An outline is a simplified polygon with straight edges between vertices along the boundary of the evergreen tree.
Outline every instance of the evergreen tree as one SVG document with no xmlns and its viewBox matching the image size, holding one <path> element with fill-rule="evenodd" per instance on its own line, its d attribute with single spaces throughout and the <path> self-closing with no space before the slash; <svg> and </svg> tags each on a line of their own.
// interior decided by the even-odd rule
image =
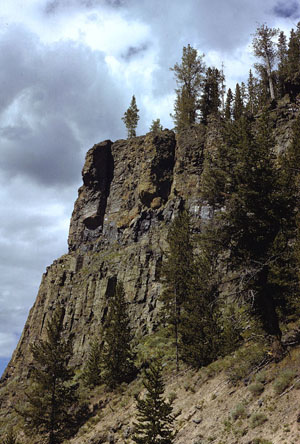
<svg viewBox="0 0 300 444">
<path fill-rule="evenodd" d="M 230 249 L 230 259 L 233 269 L 247 270 L 243 288 L 244 293 L 251 297 L 251 305 L 254 312 L 260 320 L 267 333 L 280 337 L 280 331 L 275 306 L 275 302 L 268 281 L 270 251 L 281 226 L 281 213 L 282 209 L 278 202 L 278 172 L 274 166 L 274 157 L 272 147 L 273 142 L 270 136 L 271 132 L 266 114 L 263 114 L 254 137 L 249 121 L 244 116 L 239 122 L 239 142 L 237 146 L 235 167 L 233 171 L 234 189 L 226 202 L 226 212 L 222 215 L 225 219 L 220 236 L 225 235 L 225 243 Z"/>
<path fill-rule="evenodd" d="M 230 196 L 234 189 L 235 183 L 233 172 L 234 168 L 235 168 L 237 147 L 239 139 L 239 128 L 238 121 L 228 121 L 223 124 L 219 121 L 218 132 L 218 137 L 215 137 L 214 143 L 215 145 L 214 149 L 206 150 L 204 153 L 203 172 L 201 176 L 202 187 L 201 192 L 203 199 L 215 210 L 219 210 L 225 206 L 228 196 Z"/>
<path fill-rule="evenodd" d="M 190 126 L 196 122 L 199 105 L 198 103 L 203 81 L 203 75 L 205 70 L 205 66 L 203 60 L 204 55 L 199 56 L 197 50 L 188 45 L 187 47 L 183 47 L 183 51 L 181 64 L 176 63 L 170 70 L 174 72 L 175 77 L 178 87 L 176 90 L 176 98 L 174 108 L 174 115 L 172 116 L 174 121 L 176 130 L 180 131 L 184 128 Z"/>
<path fill-rule="evenodd" d="M 234 120 L 238 120 L 242 116 L 244 111 L 244 107 L 243 100 L 241 94 L 241 89 L 239 84 L 237 82 L 236 86 L 234 99 L 233 108 L 233 114 Z"/>
<path fill-rule="evenodd" d="M 233 95 L 231 90 L 229 87 L 227 94 L 225 106 L 225 117 L 227 120 L 231 120 L 232 116 L 232 111 Z"/>
<path fill-rule="evenodd" d="M 162 271 L 165 285 L 165 289 L 162 295 L 163 309 L 168 323 L 173 326 L 174 330 L 176 350 L 176 359 L 177 369 L 179 369 L 179 333 L 182 311 L 182 306 L 189 290 L 189 286 L 190 276 L 193 269 L 193 249 L 190 237 L 190 219 L 187 211 L 183 211 L 175 218 L 170 228 L 167 239 L 169 246 L 169 250 L 167 254 L 166 260 L 163 264 Z"/>
<path fill-rule="evenodd" d="M 162 377 L 162 363 L 158 360 L 151 362 L 149 369 L 145 373 L 143 384 L 147 391 L 145 396 L 143 399 L 137 398 L 137 421 L 134 425 L 134 432 L 133 441 L 137 444 L 173 444 L 175 435 L 172 429 L 172 425 L 174 418 L 172 415 L 172 406 L 171 402 L 167 402 L 163 397 L 164 393 L 164 385 Z"/>
<path fill-rule="evenodd" d="M 31 348 L 33 359 L 33 365 L 31 369 L 30 384 L 26 394 L 25 406 L 20 406 L 16 411 L 24 418 L 25 424 L 25 430 L 31 435 L 39 434 L 44 437 L 44 442 L 48 444 L 58 444 L 72 435 L 73 427 L 75 427 L 74 416 L 70 409 L 75 406 L 77 402 L 77 385 L 72 384 L 74 372 L 68 363 L 72 355 L 72 342 L 63 338 L 63 326 L 64 310 L 59 306 L 54 313 L 46 328 L 46 338 L 35 343 Z"/>
<path fill-rule="evenodd" d="M 163 130 L 163 126 L 162 126 L 159 118 L 157 119 L 152 121 L 151 127 L 150 128 L 150 132 L 153 132 L 154 134 L 158 134 Z"/>
<path fill-rule="evenodd" d="M 299 278 L 298 273 L 300 260 L 299 223 L 300 187 L 300 171 L 298 167 L 300 163 L 300 119 L 298 116 L 293 125 L 293 133 L 291 142 L 286 151 L 282 153 L 279 160 L 280 164 L 280 192 L 278 198 L 282 208 L 282 218 L 281 229 L 274 243 L 272 256 L 277 259 L 272 261 L 270 273 L 270 280 L 273 286 L 273 291 L 277 306 L 279 307 L 281 316 L 286 317 L 287 315 L 296 317 L 300 315 L 299 284 Z"/>
<path fill-rule="evenodd" d="M 258 110 L 258 87 L 257 80 L 253 75 L 251 70 L 250 69 L 247 85 L 248 94 L 246 107 L 250 115 L 254 115 Z"/>
<path fill-rule="evenodd" d="M 281 31 L 279 35 L 277 46 L 278 68 L 277 72 L 278 82 L 278 95 L 279 97 L 283 97 L 286 91 L 287 66 L 287 39 L 283 31 Z"/>
<path fill-rule="evenodd" d="M 99 339 L 96 339 L 91 342 L 89 347 L 89 351 L 86 362 L 83 372 L 83 379 L 84 383 L 88 386 L 94 387 L 101 384 L 101 374 L 102 352 L 102 345 Z"/>
<path fill-rule="evenodd" d="M 182 321 L 180 327 L 182 350 L 181 355 L 183 360 L 192 366 L 198 368 L 209 364 L 218 357 L 223 347 L 221 327 L 220 321 L 221 317 L 218 307 L 219 285 L 217 269 L 217 249 L 215 243 L 207 242 L 207 230 L 202 231 L 200 246 L 200 252 L 195 263 L 193 276 L 190 283 L 190 287 L 183 308 Z"/>
<path fill-rule="evenodd" d="M 220 95 L 221 91 L 221 85 L 222 77 L 220 71 L 216 68 L 211 68 L 209 67 L 206 72 L 206 74 L 203 83 L 203 90 L 202 95 L 200 101 L 200 107 L 201 119 L 202 123 L 207 124 L 207 119 L 210 114 L 218 114 L 221 103 Z"/>
<path fill-rule="evenodd" d="M 121 118 L 124 122 L 127 129 L 129 139 L 135 137 L 136 137 L 136 130 L 139 118 L 138 111 L 139 113 L 139 109 L 137 108 L 135 96 L 133 94 L 130 106 L 124 114 L 125 115 Z"/>
<path fill-rule="evenodd" d="M 108 316 L 104 332 L 104 343 L 102 355 L 102 363 L 103 369 L 102 376 L 104 381 L 110 388 L 114 388 L 119 384 L 123 382 L 129 382 L 135 375 L 135 368 L 133 363 L 134 355 L 131 348 L 132 335 L 130 327 L 130 323 L 123 285 L 120 282 L 116 287 L 114 294 L 109 301 Z"/>
<path fill-rule="evenodd" d="M 275 100 L 275 93 L 273 77 L 273 70 L 276 57 L 276 47 L 273 39 L 278 33 L 280 31 L 274 28 L 269 28 L 265 23 L 257 28 L 253 41 L 253 48 L 255 56 L 259 57 L 263 62 L 255 65 L 256 69 L 261 73 L 261 68 L 263 68 L 266 72 L 269 84 L 269 91 L 271 100 Z"/>
<path fill-rule="evenodd" d="M 291 30 L 288 48 L 287 57 L 287 61 L 286 72 L 287 72 L 285 84 L 287 91 L 293 99 L 300 91 L 300 69 L 299 65 L 300 61 L 300 23 L 299 21 L 296 31 L 293 29 Z"/>
</svg>

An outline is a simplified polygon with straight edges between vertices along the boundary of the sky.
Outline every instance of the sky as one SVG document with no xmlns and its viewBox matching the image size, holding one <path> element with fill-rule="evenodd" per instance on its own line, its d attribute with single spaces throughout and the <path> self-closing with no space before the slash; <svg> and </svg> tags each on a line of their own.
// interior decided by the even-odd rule
<svg viewBox="0 0 300 444">
<path fill-rule="evenodd" d="M 164 127 L 173 128 L 173 122 L 169 114 L 173 112 L 175 80 L 169 68 L 181 60 L 182 48 L 189 44 L 205 55 L 206 65 L 220 68 L 223 61 L 227 87 L 235 88 L 236 82 L 247 81 L 248 72 L 254 62 L 251 50 L 252 36 L 258 25 L 266 22 L 271 27 L 278 27 L 287 32 L 300 21 L 300 1 L 294 0 L 161 0 L 2 0 L 0 7 L 0 247 L 0 375 L 7 363 L 18 341 L 29 311 L 35 300 L 42 275 L 47 265 L 67 251 L 68 227 L 81 176 L 85 153 L 93 144 L 106 139 L 115 140 L 126 137 L 126 130 L 121 119 L 134 93 L 141 116 L 136 134 L 141 135 L 148 131 L 153 119 L 159 118 Z"/>
</svg>

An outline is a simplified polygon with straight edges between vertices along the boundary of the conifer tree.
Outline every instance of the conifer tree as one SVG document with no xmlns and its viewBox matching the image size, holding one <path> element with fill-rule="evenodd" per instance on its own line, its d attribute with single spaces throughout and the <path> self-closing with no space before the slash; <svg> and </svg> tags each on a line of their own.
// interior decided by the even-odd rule
<svg viewBox="0 0 300 444">
<path fill-rule="evenodd" d="M 243 101 L 241 94 L 241 89 L 239 84 L 237 82 L 236 86 L 234 98 L 233 109 L 233 114 L 234 120 L 238 120 L 242 115 L 244 110 L 244 106 Z"/>
<path fill-rule="evenodd" d="M 102 356 L 102 365 L 103 369 L 102 374 L 103 381 L 111 388 L 115 388 L 119 384 L 123 382 L 128 382 L 135 376 L 135 368 L 133 363 L 134 355 L 131 348 L 132 334 L 130 327 L 130 322 L 128 314 L 128 305 L 125 299 L 125 294 L 123 286 L 120 282 L 116 287 L 114 294 L 109 300 L 108 315 L 107 321 L 104 330 L 104 342 Z"/>
<path fill-rule="evenodd" d="M 231 120 L 232 116 L 232 111 L 233 95 L 231 90 L 229 87 L 227 94 L 225 106 L 225 117 L 227 120 Z"/>
<path fill-rule="evenodd" d="M 181 64 L 176 63 L 170 70 L 173 71 L 178 87 L 176 90 L 176 98 L 174 108 L 174 115 L 172 115 L 175 125 L 176 130 L 180 131 L 184 128 L 190 126 L 196 122 L 199 105 L 198 104 L 203 81 L 203 75 L 205 70 L 205 66 L 203 60 L 204 55 L 198 55 L 198 51 L 189 45 L 183 48 Z"/>
<path fill-rule="evenodd" d="M 300 91 L 300 70 L 299 66 L 300 56 L 300 22 L 299 22 L 296 30 L 292 29 L 290 35 L 289 43 L 288 45 L 287 60 L 286 73 L 287 71 L 286 82 L 286 88 L 290 95 L 294 98 Z"/>
<path fill-rule="evenodd" d="M 163 264 L 162 271 L 165 285 L 165 289 L 162 295 L 163 309 L 168 323 L 173 326 L 175 339 L 176 351 L 176 358 L 177 370 L 179 367 L 179 331 L 181 320 L 182 310 L 182 306 L 187 295 L 189 287 L 190 276 L 193 269 L 193 249 L 190 237 L 190 219 L 187 211 L 183 211 L 175 218 L 170 228 L 167 239 L 169 245 L 169 249 L 166 260 Z"/>
<path fill-rule="evenodd" d="M 74 373 L 73 369 L 68 364 L 72 354 L 72 342 L 63 338 L 63 324 L 64 310 L 59 306 L 54 313 L 46 328 L 46 338 L 38 341 L 31 347 L 33 358 L 33 365 L 31 369 L 30 384 L 28 389 L 25 393 L 25 406 L 21 406 L 17 408 L 17 412 L 24 418 L 25 424 L 25 430 L 31 435 L 41 434 L 46 444 L 59 444 L 65 439 L 71 436 L 73 429 L 76 425 L 74 419 L 74 413 L 71 413 L 71 407 L 75 406 L 78 400 L 77 393 L 77 385 L 72 384 Z"/>
<path fill-rule="evenodd" d="M 158 134 L 163 130 L 163 126 L 162 126 L 159 118 L 157 119 L 152 121 L 151 127 L 150 128 L 150 132 L 155 133 L 153 134 Z"/>
<path fill-rule="evenodd" d="M 269 91 L 271 100 L 275 100 L 275 93 L 273 77 L 273 70 L 276 57 L 276 46 L 273 39 L 278 34 L 279 30 L 274 28 L 270 28 L 265 24 L 258 27 L 254 36 L 253 42 L 253 46 L 254 54 L 261 59 L 262 59 L 262 63 L 258 64 L 254 67 L 260 72 L 262 67 L 266 72 L 269 84 Z"/>
<path fill-rule="evenodd" d="M 136 130 L 139 118 L 138 114 L 139 110 L 137 107 L 135 96 L 133 94 L 130 106 L 124 114 L 125 115 L 121 118 L 124 122 L 127 129 L 129 139 L 135 137 L 136 137 Z"/>
<path fill-rule="evenodd" d="M 222 346 L 221 318 L 218 306 L 219 286 L 218 276 L 216 264 L 218 255 L 215 243 L 207 242 L 208 238 L 203 230 L 200 243 L 200 253 L 197 257 L 194 267 L 194 272 L 191 279 L 189 289 L 183 308 L 182 321 L 180 326 L 181 340 L 182 345 L 181 350 L 181 356 L 184 361 L 192 366 L 197 368 L 207 365 L 217 358 L 221 352 Z"/>
<path fill-rule="evenodd" d="M 137 397 L 137 421 L 134 425 L 134 430 L 133 441 L 137 444 L 172 444 L 174 441 L 175 434 L 172 430 L 172 426 L 174 419 L 172 415 L 172 404 L 163 398 L 164 392 L 164 385 L 162 377 L 162 365 L 160 360 L 156 359 L 150 363 L 149 369 L 145 373 L 143 381 L 143 384 L 147 391 L 143 399 Z"/>
<path fill-rule="evenodd" d="M 90 344 L 89 351 L 86 362 L 83 372 L 83 380 L 86 385 L 94 387 L 101 384 L 101 374 L 102 352 L 102 344 L 99 339 L 94 339 Z"/>
<path fill-rule="evenodd" d="M 218 114 L 221 103 L 220 95 L 221 93 L 221 85 L 222 77 L 220 71 L 216 68 L 210 68 L 210 67 L 206 70 L 206 74 L 203 83 L 203 88 L 202 95 L 200 101 L 200 109 L 201 119 L 202 123 L 207 124 L 207 119 L 210 114 Z"/>
<path fill-rule="evenodd" d="M 278 95 L 279 97 L 283 97 L 286 91 L 287 68 L 287 39 L 283 31 L 281 31 L 279 35 L 277 46 L 278 67 L 277 71 L 278 83 Z"/>
<path fill-rule="evenodd" d="M 274 166 L 274 157 L 272 147 L 273 142 L 270 136 L 270 130 L 267 115 L 263 114 L 254 137 L 250 124 L 244 116 L 239 122 L 239 142 L 237 146 L 235 166 L 233 170 L 234 189 L 227 201 L 224 215 L 225 221 L 220 236 L 224 235 L 228 239 L 224 242 L 230 249 L 231 255 L 230 259 L 232 267 L 236 270 L 241 269 L 247 269 L 248 276 L 244 280 L 244 292 L 252 298 L 251 304 L 254 312 L 261 322 L 263 327 L 268 334 L 280 337 L 280 331 L 277 314 L 275 308 L 275 302 L 268 281 L 270 250 L 281 226 L 281 213 L 282 209 L 278 201 L 278 172 Z"/>
<path fill-rule="evenodd" d="M 251 70 L 250 69 L 247 85 L 248 94 L 247 101 L 247 105 L 246 107 L 251 116 L 252 115 L 255 114 L 258 110 L 258 87 L 257 80 L 253 75 Z"/>
</svg>

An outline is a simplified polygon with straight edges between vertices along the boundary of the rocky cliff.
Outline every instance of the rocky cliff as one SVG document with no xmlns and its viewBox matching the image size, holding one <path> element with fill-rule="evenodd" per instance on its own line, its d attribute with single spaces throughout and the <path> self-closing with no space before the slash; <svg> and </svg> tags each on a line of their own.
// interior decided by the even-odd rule
<svg viewBox="0 0 300 444">
<path fill-rule="evenodd" d="M 205 131 L 201 126 L 179 137 L 177 141 L 173 132 L 166 130 L 158 135 L 149 134 L 128 141 L 122 140 L 116 142 L 106 141 L 95 145 L 88 151 L 82 173 L 83 180 L 71 219 L 69 237 L 69 253 L 56 260 L 44 273 L 36 301 L 31 310 L 18 345 L 4 375 L 3 381 L 14 375 L 26 377 L 31 359 L 29 345 L 43 335 L 44 327 L 58 301 L 65 306 L 65 333 L 74 336 L 74 363 L 80 365 L 87 350 L 90 338 L 97 332 L 106 315 L 107 299 L 113 290 L 117 280 L 123 281 L 129 304 L 131 321 L 138 338 L 156 328 L 159 304 L 158 297 L 161 291 L 159 271 L 165 249 L 168 224 L 185 201 L 197 221 L 200 214 L 200 181 L 205 140 Z"/>
<path fill-rule="evenodd" d="M 205 151 L 213 149 L 219 136 L 217 120 L 212 119 L 208 127 L 198 125 L 176 137 L 172 131 L 165 130 L 156 136 L 152 133 L 129 140 L 105 141 L 95 145 L 88 151 L 82 173 L 83 183 L 79 191 L 70 223 L 69 240 L 69 252 L 54 262 L 44 273 L 37 298 L 31 310 L 18 345 L 1 380 L 2 407 L 9 405 L 13 393 L 10 387 L 13 382 L 27 379 L 31 362 L 30 345 L 44 334 L 44 328 L 58 302 L 65 306 L 64 328 L 65 334 L 74 337 L 74 352 L 73 363 L 80 367 L 88 350 L 89 341 L 98 331 L 105 318 L 107 310 L 107 300 L 113 291 L 118 279 L 123 282 L 129 305 L 130 319 L 137 339 L 156 330 L 159 320 L 158 314 L 160 306 L 159 297 L 162 285 L 159 278 L 161 265 L 167 246 L 166 240 L 169 223 L 183 205 L 189 209 L 195 232 L 201 228 L 201 221 L 209 216 L 210 210 L 201 199 L 201 176 Z M 272 113 L 277 150 L 285 149 L 290 139 L 292 122 L 298 111 L 298 107 L 291 108 L 291 103 L 283 101 Z"/>
</svg>

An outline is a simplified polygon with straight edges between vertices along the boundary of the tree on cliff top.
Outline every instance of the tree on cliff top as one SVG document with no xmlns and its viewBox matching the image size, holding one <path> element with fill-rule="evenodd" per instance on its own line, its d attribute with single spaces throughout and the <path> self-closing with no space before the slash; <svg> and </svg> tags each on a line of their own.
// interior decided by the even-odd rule
<svg viewBox="0 0 300 444">
<path fill-rule="evenodd" d="M 189 126 L 196 122 L 197 114 L 199 107 L 199 99 L 204 77 L 205 67 L 203 60 L 204 55 L 199 56 L 197 50 L 188 45 L 187 47 L 183 47 L 183 51 L 181 64 L 176 63 L 170 70 L 174 72 L 175 77 L 178 87 L 175 91 L 177 96 L 175 101 L 173 118 L 177 131 Z"/>
<path fill-rule="evenodd" d="M 139 117 L 138 112 L 140 111 L 137 107 L 135 96 L 133 94 L 131 102 L 129 107 L 122 118 L 124 122 L 128 132 L 128 138 L 131 138 L 136 137 L 136 128 L 138 123 Z"/>
<path fill-rule="evenodd" d="M 274 84 L 273 81 L 272 72 L 277 53 L 276 48 L 276 43 L 272 39 L 278 35 L 279 30 L 274 28 L 269 28 L 265 23 L 257 28 L 253 41 L 253 49 L 255 56 L 256 56 L 262 59 L 262 63 L 254 65 L 259 72 L 265 71 L 266 72 L 269 84 L 269 91 L 271 99 L 274 100 L 275 98 Z"/>
<path fill-rule="evenodd" d="M 21 406 L 15 410 L 24 418 L 25 430 L 31 436 L 38 434 L 43 435 L 45 444 L 58 444 L 62 442 L 71 435 L 75 422 L 74 414 L 70 411 L 77 401 L 77 385 L 72 384 L 74 372 L 68 363 L 72 355 L 72 344 L 70 340 L 64 339 L 62 334 L 63 326 L 64 311 L 60 306 L 54 313 L 46 328 L 46 339 L 40 340 L 31 347 L 33 358 L 33 366 L 31 370 L 29 389 L 25 393 L 25 406 Z"/>
</svg>

